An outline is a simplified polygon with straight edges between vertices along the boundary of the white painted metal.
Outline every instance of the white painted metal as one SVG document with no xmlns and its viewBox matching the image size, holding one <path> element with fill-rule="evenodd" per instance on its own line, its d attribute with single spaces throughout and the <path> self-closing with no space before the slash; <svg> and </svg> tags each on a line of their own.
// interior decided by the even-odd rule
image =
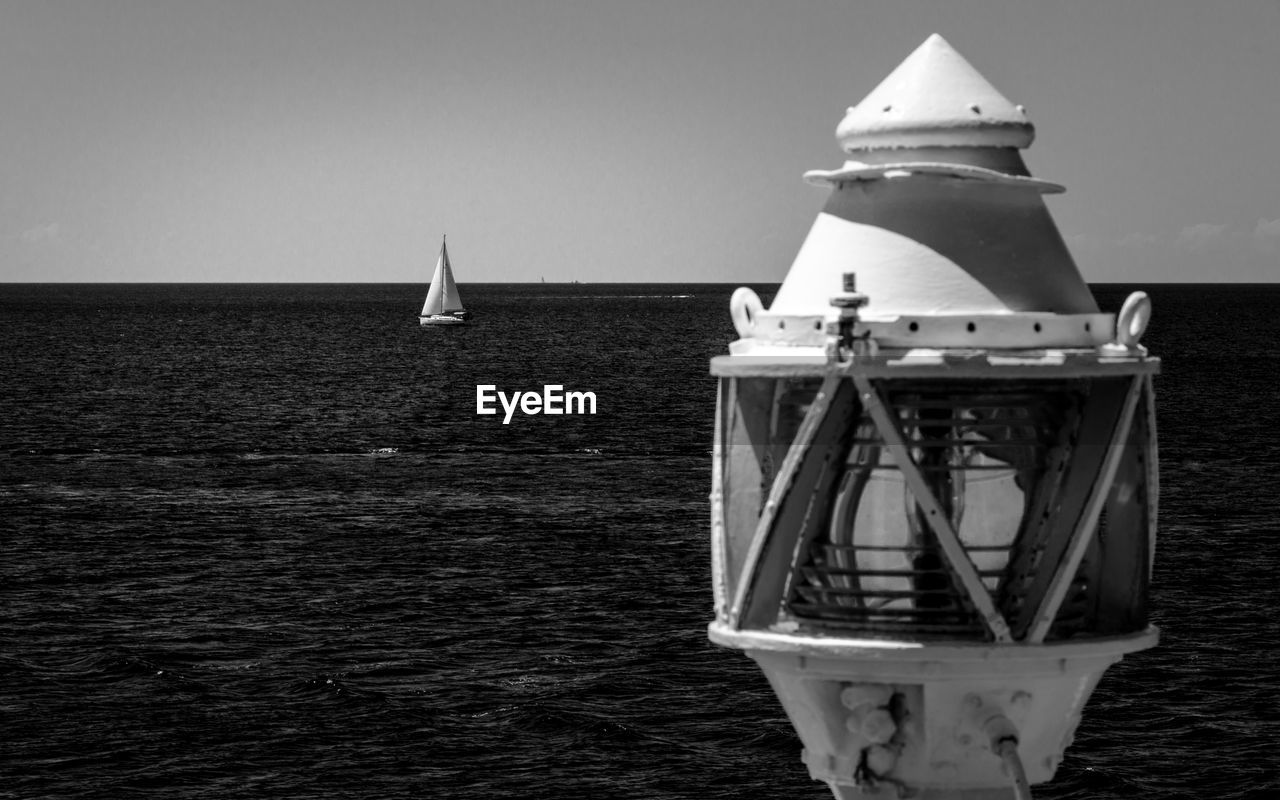
<svg viewBox="0 0 1280 800">
<path fill-rule="evenodd" d="M 903 160 L 883 163 L 870 163 L 849 159 L 842 167 L 831 170 L 811 170 L 804 173 L 805 181 L 814 185 L 841 188 L 847 182 L 903 179 L 914 176 L 971 180 L 1017 188 L 1031 189 L 1043 194 L 1057 194 L 1066 191 L 1064 186 L 1016 172 L 1005 172 L 974 164 L 948 162 Z M 969 160 L 980 161 L 982 156 L 974 153 Z M 957 151 L 946 156 L 954 158 L 961 154 Z M 911 153 L 903 153 L 900 157 L 909 158 Z"/>
<path fill-rule="evenodd" d="M 871 378 L 912 378 L 935 377 L 999 379 L 1078 377 L 1097 377 L 1157 373 L 1161 362 L 1153 357 L 1107 357 L 1092 351 L 1050 350 L 1005 354 L 983 350 L 962 351 L 925 348 L 863 356 L 847 362 L 833 362 L 816 353 L 776 352 L 762 349 L 745 354 L 714 357 L 711 361 L 711 375 L 723 377 L 762 377 L 785 378 L 861 374 Z"/>
<path fill-rule="evenodd" d="M 901 750 L 888 773 L 894 780 L 878 785 L 893 798 L 896 786 L 933 799 L 1014 798 L 1011 780 L 991 742 L 983 739 L 973 717 L 984 709 L 1007 716 L 1018 732 L 1018 749 L 1031 784 L 1050 781 L 1081 718 L 1086 701 L 1106 669 L 1127 654 L 1156 645 L 1159 633 L 1153 628 L 1127 636 L 1036 645 L 924 643 L 737 629 L 717 621 L 708 627 L 709 638 L 717 644 L 741 650 L 758 663 L 785 707 L 804 745 L 804 759 L 812 777 L 828 784 L 836 798 L 861 798 L 875 791 L 876 783 L 854 778 L 862 753 L 875 745 L 843 725 L 848 712 L 839 695 L 846 687 L 882 686 L 900 696 L 912 721 L 899 735 Z"/>
<path fill-rule="evenodd" d="M 712 548 L 712 575 L 713 593 L 718 619 L 727 619 L 726 611 L 730 603 L 729 570 L 726 562 L 725 521 L 724 507 L 725 497 L 724 487 L 725 471 L 723 462 L 727 454 L 725 427 L 732 422 L 726 412 L 718 414 L 713 436 L 712 487 L 709 500 L 710 508 Z M 734 382 L 720 381 L 717 390 L 717 409 L 734 408 L 733 390 Z"/>
<path fill-rule="evenodd" d="M 837 130 L 837 136 L 845 151 L 932 146 L 971 146 L 1025 148 L 1034 140 L 1034 129 L 1023 108 L 1010 102 L 940 35 L 932 34 L 856 106 L 850 109 Z"/>
<path fill-rule="evenodd" d="M 1143 408 L 1141 413 L 1145 414 L 1147 428 L 1146 457 L 1146 483 L 1148 498 L 1148 520 L 1149 554 L 1148 575 L 1153 571 L 1157 540 L 1159 500 L 1159 463 L 1154 384 L 1153 375 L 1143 375 Z"/>
<path fill-rule="evenodd" d="M 1029 350 L 1051 348 L 1098 348 L 1113 341 L 1116 315 L 1104 313 L 1084 314 L 1057 314 L 1041 312 L 1007 313 L 937 314 L 903 314 L 879 320 L 859 314 L 859 330 L 867 332 L 880 348 L 983 348 L 1009 350 Z M 757 348 L 768 347 L 811 348 L 817 351 L 825 349 L 831 315 L 805 314 L 786 314 L 764 310 L 752 289 L 744 287 L 736 291 L 730 308 L 735 327 L 742 339 L 735 343 L 732 352 L 744 355 Z M 1130 354 L 1127 349 L 1107 351 L 1118 356 Z"/>
<path fill-rule="evenodd" d="M 1117 316 L 1099 311 L 1041 197 L 1062 187 L 1031 177 L 1019 153 L 1035 136 L 1024 109 L 1008 101 L 940 37 L 933 36 L 847 114 L 836 133 L 849 161 L 805 177 L 832 190 L 768 310 L 750 288 L 735 291 L 730 310 L 739 339 L 710 368 L 721 380 L 711 502 L 715 620 L 708 629 L 713 642 L 742 650 L 759 663 L 804 743 L 804 763 L 841 800 L 881 791 L 936 800 L 1023 797 L 1028 784 L 1050 780 L 1094 687 L 1110 663 L 1157 642 L 1139 597 L 1096 595 L 1134 621 L 1107 627 L 1073 605 L 1057 617 L 1092 539 L 1118 469 L 1146 488 L 1132 506 L 1116 505 L 1117 535 L 1139 534 L 1154 552 L 1157 477 L 1152 379 L 1160 364 L 1138 343 L 1151 312 L 1146 296 L 1134 297 Z M 918 392 L 923 402 L 947 404 L 951 391 L 994 403 L 1010 433 L 1033 413 L 1040 380 L 1053 407 L 1027 446 L 1051 465 L 1077 468 L 1066 485 L 1038 461 L 1021 492 L 988 495 L 1008 537 L 976 536 L 972 515 L 953 521 L 903 436 L 887 398 Z M 861 438 L 888 453 L 904 514 L 922 512 L 945 562 L 859 562 L 860 553 L 900 550 L 887 539 L 892 508 L 857 518 L 855 489 L 842 473 Z M 921 603 L 889 618 L 867 596 L 902 602 L 943 569 L 984 623 L 929 623 L 937 607 Z M 1091 409 L 1090 429 L 1104 430 L 1109 411 L 1117 418 L 1106 455 L 1073 462 L 1081 408 Z M 1124 578 L 1144 554 L 1137 546 L 1102 551 L 1090 575 Z M 1147 463 L 1120 459 L 1136 423 Z M 848 535 L 815 538 L 816 519 Z M 870 486 L 878 460 L 852 467 Z M 1003 407 L 1001 398 L 1029 394 L 1032 400 Z M 901 591 L 876 580 L 918 582 Z M 1046 542 L 1055 555 L 1037 566 Z M 752 594 L 761 575 L 768 593 Z M 992 448 L 1020 443 L 990 438 Z M 1074 506 L 1062 514 L 1062 491 Z"/>
<path fill-rule="evenodd" d="M 1143 292 L 1134 292 L 1126 299 L 1117 318 L 1113 341 L 1102 346 L 1102 351 L 1109 354 L 1122 355 L 1132 354 L 1144 355 L 1147 351 L 1138 343 L 1150 320 L 1151 312 L 1151 303 L 1149 297 Z"/>
</svg>

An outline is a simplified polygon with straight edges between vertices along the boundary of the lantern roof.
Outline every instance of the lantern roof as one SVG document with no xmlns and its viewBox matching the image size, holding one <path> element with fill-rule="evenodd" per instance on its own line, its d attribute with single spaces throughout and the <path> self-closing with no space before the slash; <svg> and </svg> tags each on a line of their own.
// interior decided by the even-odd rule
<svg viewBox="0 0 1280 800">
<path fill-rule="evenodd" d="M 1034 139 L 1034 129 L 1023 107 L 1008 100 L 941 36 L 935 33 L 927 39 L 857 105 L 850 108 L 837 129 L 837 137 L 843 149 L 850 153 L 867 150 L 933 147 L 990 147 L 1027 148 Z"/>
<path fill-rule="evenodd" d="M 867 298 L 859 318 L 886 321 L 908 317 L 1017 314 L 1094 315 L 1099 310 L 1040 195 L 1063 191 L 1061 186 L 1031 176 L 1019 151 L 1031 143 L 1034 131 L 1023 110 L 1004 97 L 940 36 L 933 34 L 846 116 L 836 134 L 849 159 L 835 170 L 811 170 L 805 180 L 834 189 L 792 264 L 767 314 L 799 317 L 827 313 L 833 295 L 852 272 L 859 292 Z M 1100 319 L 1071 320 L 1061 342 L 1093 347 Z M 1047 332 L 1045 321 L 1033 321 L 1032 331 Z M 979 330 L 989 327 L 975 319 L 965 319 Z M 1031 338 L 1045 344 L 1048 335 Z"/>
</svg>

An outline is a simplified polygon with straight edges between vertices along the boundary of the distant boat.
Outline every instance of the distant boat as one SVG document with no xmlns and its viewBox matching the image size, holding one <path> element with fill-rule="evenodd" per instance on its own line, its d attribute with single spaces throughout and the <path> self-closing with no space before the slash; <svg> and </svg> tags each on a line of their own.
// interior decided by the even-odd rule
<svg viewBox="0 0 1280 800">
<path fill-rule="evenodd" d="M 462 325 L 470 315 L 463 307 L 453 276 L 446 243 L 442 237 L 442 245 L 439 257 L 423 307 L 419 317 L 420 325 Z"/>
</svg>

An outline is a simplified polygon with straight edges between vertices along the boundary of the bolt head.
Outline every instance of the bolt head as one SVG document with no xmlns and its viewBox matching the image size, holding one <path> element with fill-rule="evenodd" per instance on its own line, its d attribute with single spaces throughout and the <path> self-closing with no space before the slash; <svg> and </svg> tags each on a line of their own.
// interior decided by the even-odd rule
<svg viewBox="0 0 1280 800">
<path fill-rule="evenodd" d="M 884 776 L 896 766 L 897 755 L 890 749 L 879 744 L 868 749 L 866 756 L 867 768 L 874 774 L 878 776 Z"/>
<path fill-rule="evenodd" d="M 859 727 L 860 733 L 869 741 L 876 744 L 883 744 L 890 741 L 896 732 L 897 728 L 895 723 L 888 711 L 882 708 L 877 708 L 863 715 Z"/>
</svg>

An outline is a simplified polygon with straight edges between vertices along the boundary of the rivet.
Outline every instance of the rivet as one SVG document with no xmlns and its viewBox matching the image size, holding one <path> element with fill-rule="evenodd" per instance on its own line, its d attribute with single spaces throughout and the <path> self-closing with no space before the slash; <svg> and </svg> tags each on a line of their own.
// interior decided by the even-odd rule
<svg viewBox="0 0 1280 800">
<path fill-rule="evenodd" d="M 1019 104 L 1016 106 L 1016 110 L 1025 115 L 1027 111 L 1025 105 Z"/>
</svg>

